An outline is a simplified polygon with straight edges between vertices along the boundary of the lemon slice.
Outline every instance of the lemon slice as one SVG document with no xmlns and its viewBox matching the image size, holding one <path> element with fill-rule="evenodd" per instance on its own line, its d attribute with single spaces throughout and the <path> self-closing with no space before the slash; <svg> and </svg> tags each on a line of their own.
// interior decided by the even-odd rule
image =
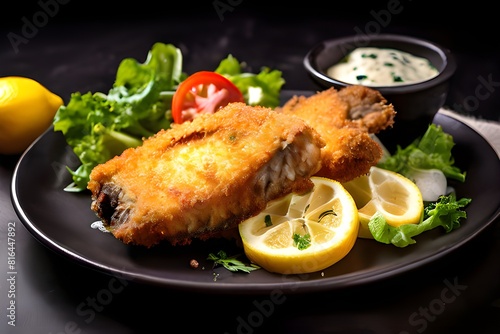
<svg viewBox="0 0 500 334">
<path fill-rule="evenodd" d="M 421 192 L 418 187 L 413 181 L 398 173 L 373 166 L 370 170 L 369 174 L 361 176 L 353 180 L 343 184 L 343 185 L 352 196 L 358 208 L 360 225 L 358 236 L 362 238 L 373 238 L 368 227 L 368 223 L 373 215 L 378 211 L 383 215 L 389 225 L 396 227 L 406 224 L 415 224 L 420 222 L 424 211 L 424 206 Z"/>
<path fill-rule="evenodd" d="M 266 208 L 259 214 L 240 223 L 239 230 L 246 256 L 254 263 L 271 272 L 283 274 L 300 274 L 320 271 L 334 264 L 347 255 L 354 245 L 357 238 L 359 224 L 357 207 L 352 197 L 340 183 L 331 179 L 320 177 L 311 177 L 315 187 L 309 192 L 303 195 L 291 194 L 270 202 Z"/>
</svg>

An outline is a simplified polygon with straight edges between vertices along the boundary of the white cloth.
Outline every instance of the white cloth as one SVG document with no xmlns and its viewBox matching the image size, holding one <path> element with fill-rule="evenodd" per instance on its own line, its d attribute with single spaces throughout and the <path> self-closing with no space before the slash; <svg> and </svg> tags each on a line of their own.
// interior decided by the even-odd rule
<svg viewBox="0 0 500 334">
<path fill-rule="evenodd" d="M 452 117 L 460 121 L 469 126 L 487 140 L 496 152 L 500 159 L 500 123 L 493 121 L 477 119 L 472 117 L 461 115 L 453 111 L 447 109 L 441 108 L 438 112 L 451 117 Z"/>
</svg>

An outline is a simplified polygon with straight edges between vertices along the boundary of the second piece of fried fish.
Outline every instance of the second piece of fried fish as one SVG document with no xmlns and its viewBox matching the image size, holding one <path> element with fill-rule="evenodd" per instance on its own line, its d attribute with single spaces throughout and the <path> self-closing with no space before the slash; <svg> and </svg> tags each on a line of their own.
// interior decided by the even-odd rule
<svg viewBox="0 0 500 334">
<path fill-rule="evenodd" d="M 285 114 L 297 116 L 303 119 L 320 133 L 326 144 L 322 151 L 322 167 L 317 175 L 334 179 L 344 183 L 357 177 L 368 173 L 371 166 L 376 165 L 382 157 L 382 150 L 380 146 L 371 136 L 393 125 L 396 113 L 392 105 L 376 90 L 364 86 L 354 85 L 338 90 L 330 88 L 310 96 L 294 96 L 281 107 L 276 109 Z"/>
<path fill-rule="evenodd" d="M 167 130 L 163 130 L 145 141 L 141 147 L 125 150 L 122 154 L 93 169 L 88 187 L 92 194 L 91 208 L 115 237 L 125 243 L 150 247 L 165 240 L 174 245 L 187 245 L 195 238 L 203 240 L 210 238 L 222 231 L 235 227 L 239 223 L 263 210 L 269 201 L 293 192 L 301 193 L 310 190 L 313 185 L 310 177 L 321 168 L 321 148 L 325 145 L 318 133 L 298 117 L 284 115 L 266 108 L 248 106 L 242 103 L 232 103 L 214 114 L 201 116 Z"/>
</svg>

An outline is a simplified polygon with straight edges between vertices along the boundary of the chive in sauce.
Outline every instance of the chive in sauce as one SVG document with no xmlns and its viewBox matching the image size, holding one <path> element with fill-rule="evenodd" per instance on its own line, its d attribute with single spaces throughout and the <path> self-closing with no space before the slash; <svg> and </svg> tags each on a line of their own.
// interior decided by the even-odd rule
<svg viewBox="0 0 500 334">
<path fill-rule="evenodd" d="M 391 86 L 416 83 L 428 80 L 438 75 L 438 70 L 432 65 L 428 59 L 416 56 L 409 53 L 394 49 L 369 47 L 355 49 L 340 62 L 327 70 L 327 74 L 334 79 L 352 84 L 356 84 L 370 86 Z"/>
</svg>

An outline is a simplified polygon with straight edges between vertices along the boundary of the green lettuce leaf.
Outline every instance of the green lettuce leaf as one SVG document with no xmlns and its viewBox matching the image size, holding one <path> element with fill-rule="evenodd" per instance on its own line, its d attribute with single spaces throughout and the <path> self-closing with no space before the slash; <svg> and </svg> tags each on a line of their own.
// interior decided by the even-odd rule
<svg viewBox="0 0 500 334">
<path fill-rule="evenodd" d="M 272 70 L 267 67 L 262 68 L 260 72 L 256 74 L 248 72 L 243 72 L 244 64 L 239 62 L 234 56 L 230 55 L 221 61 L 215 72 L 225 76 L 236 85 L 243 95 L 248 105 L 258 105 L 273 108 L 280 105 L 280 93 L 285 81 L 282 77 L 282 72 L 278 70 Z"/>
<path fill-rule="evenodd" d="M 437 169 L 442 171 L 447 178 L 454 179 L 464 183 L 466 177 L 466 173 L 461 171 L 458 167 L 454 166 L 454 160 L 452 154 L 452 149 L 455 144 L 451 135 L 444 132 L 440 125 L 430 124 L 424 135 L 420 138 L 415 140 L 405 148 L 398 146 L 396 152 L 392 155 L 386 158 L 377 165 L 379 167 L 397 172 L 411 179 L 411 169 Z"/>
<path fill-rule="evenodd" d="M 80 160 L 82 164 L 74 171 L 68 168 L 74 181 L 64 190 L 77 192 L 86 189 L 91 170 L 99 163 L 103 163 L 115 156 L 122 153 L 124 149 L 141 145 L 144 138 L 149 137 L 163 128 L 167 128 L 171 122 L 171 99 L 179 82 L 186 76 L 181 72 L 182 62 L 182 56 L 180 50 L 170 44 L 156 43 L 149 52 L 145 62 L 141 63 L 131 58 L 124 59 L 119 65 L 115 81 L 108 94 L 98 92 L 82 94 L 78 92 L 72 94 L 69 102 L 58 109 L 53 121 L 54 131 L 61 131 L 64 135 L 66 140 Z"/>
<path fill-rule="evenodd" d="M 189 76 L 182 71 L 183 60 L 181 50 L 170 44 L 154 43 L 143 64 L 132 58 L 125 58 L 120 62 L 112 88 L 106 93 L 99 92 L 82 94 L 78 92 L 72 94 L 69 102 L 58 109 L 53 121 L 54 131 L 61 131 L 81 163 L 76 170 L 68 169 L 72 176 L 72 183 L 65 188 L 66 191 L 78 192 L 86 189 L 92 169 L 98 164 L 103 163 L 120 154 L 127 148 L 140 146 L 144 140 L 162 129 L 168 129 L 172 122 L 171 109 L 172 99 L 178 85 Z M 265 67 L 259 74 L 242 73 L 243 64 L 230 55 L 222 61 L 216 70 L 230 79 L 243 92 L 247 104 L 257 104 L 275 108 L 279 103 L 280 90 L 284 82 L 280 71 L 271 71 Z"/>
<path fill-rule="evenodd" d="M 368 224 L 369 230 L 376 241 L 386 244 L 392 244 L 398 247 L 404 247 L 417 242 L 412 238 L 424 232 L 441 226 L 447 234 L 460 226 L 460 219 L 466 218 L 466 212 L 461 209 L 470 203 L 472 199 L 465 198 L 456 201 L 456 195 L 452 193 L 448 195 L 441 196 L 437 202 L 432 202 L 426 205 L 423 218 L 421 222 L 417 224 L 408 224 L 398 227 L 394 227 L 388 224 L 382 214 L 378 212 L 373 216 Z"/>
</svg>

